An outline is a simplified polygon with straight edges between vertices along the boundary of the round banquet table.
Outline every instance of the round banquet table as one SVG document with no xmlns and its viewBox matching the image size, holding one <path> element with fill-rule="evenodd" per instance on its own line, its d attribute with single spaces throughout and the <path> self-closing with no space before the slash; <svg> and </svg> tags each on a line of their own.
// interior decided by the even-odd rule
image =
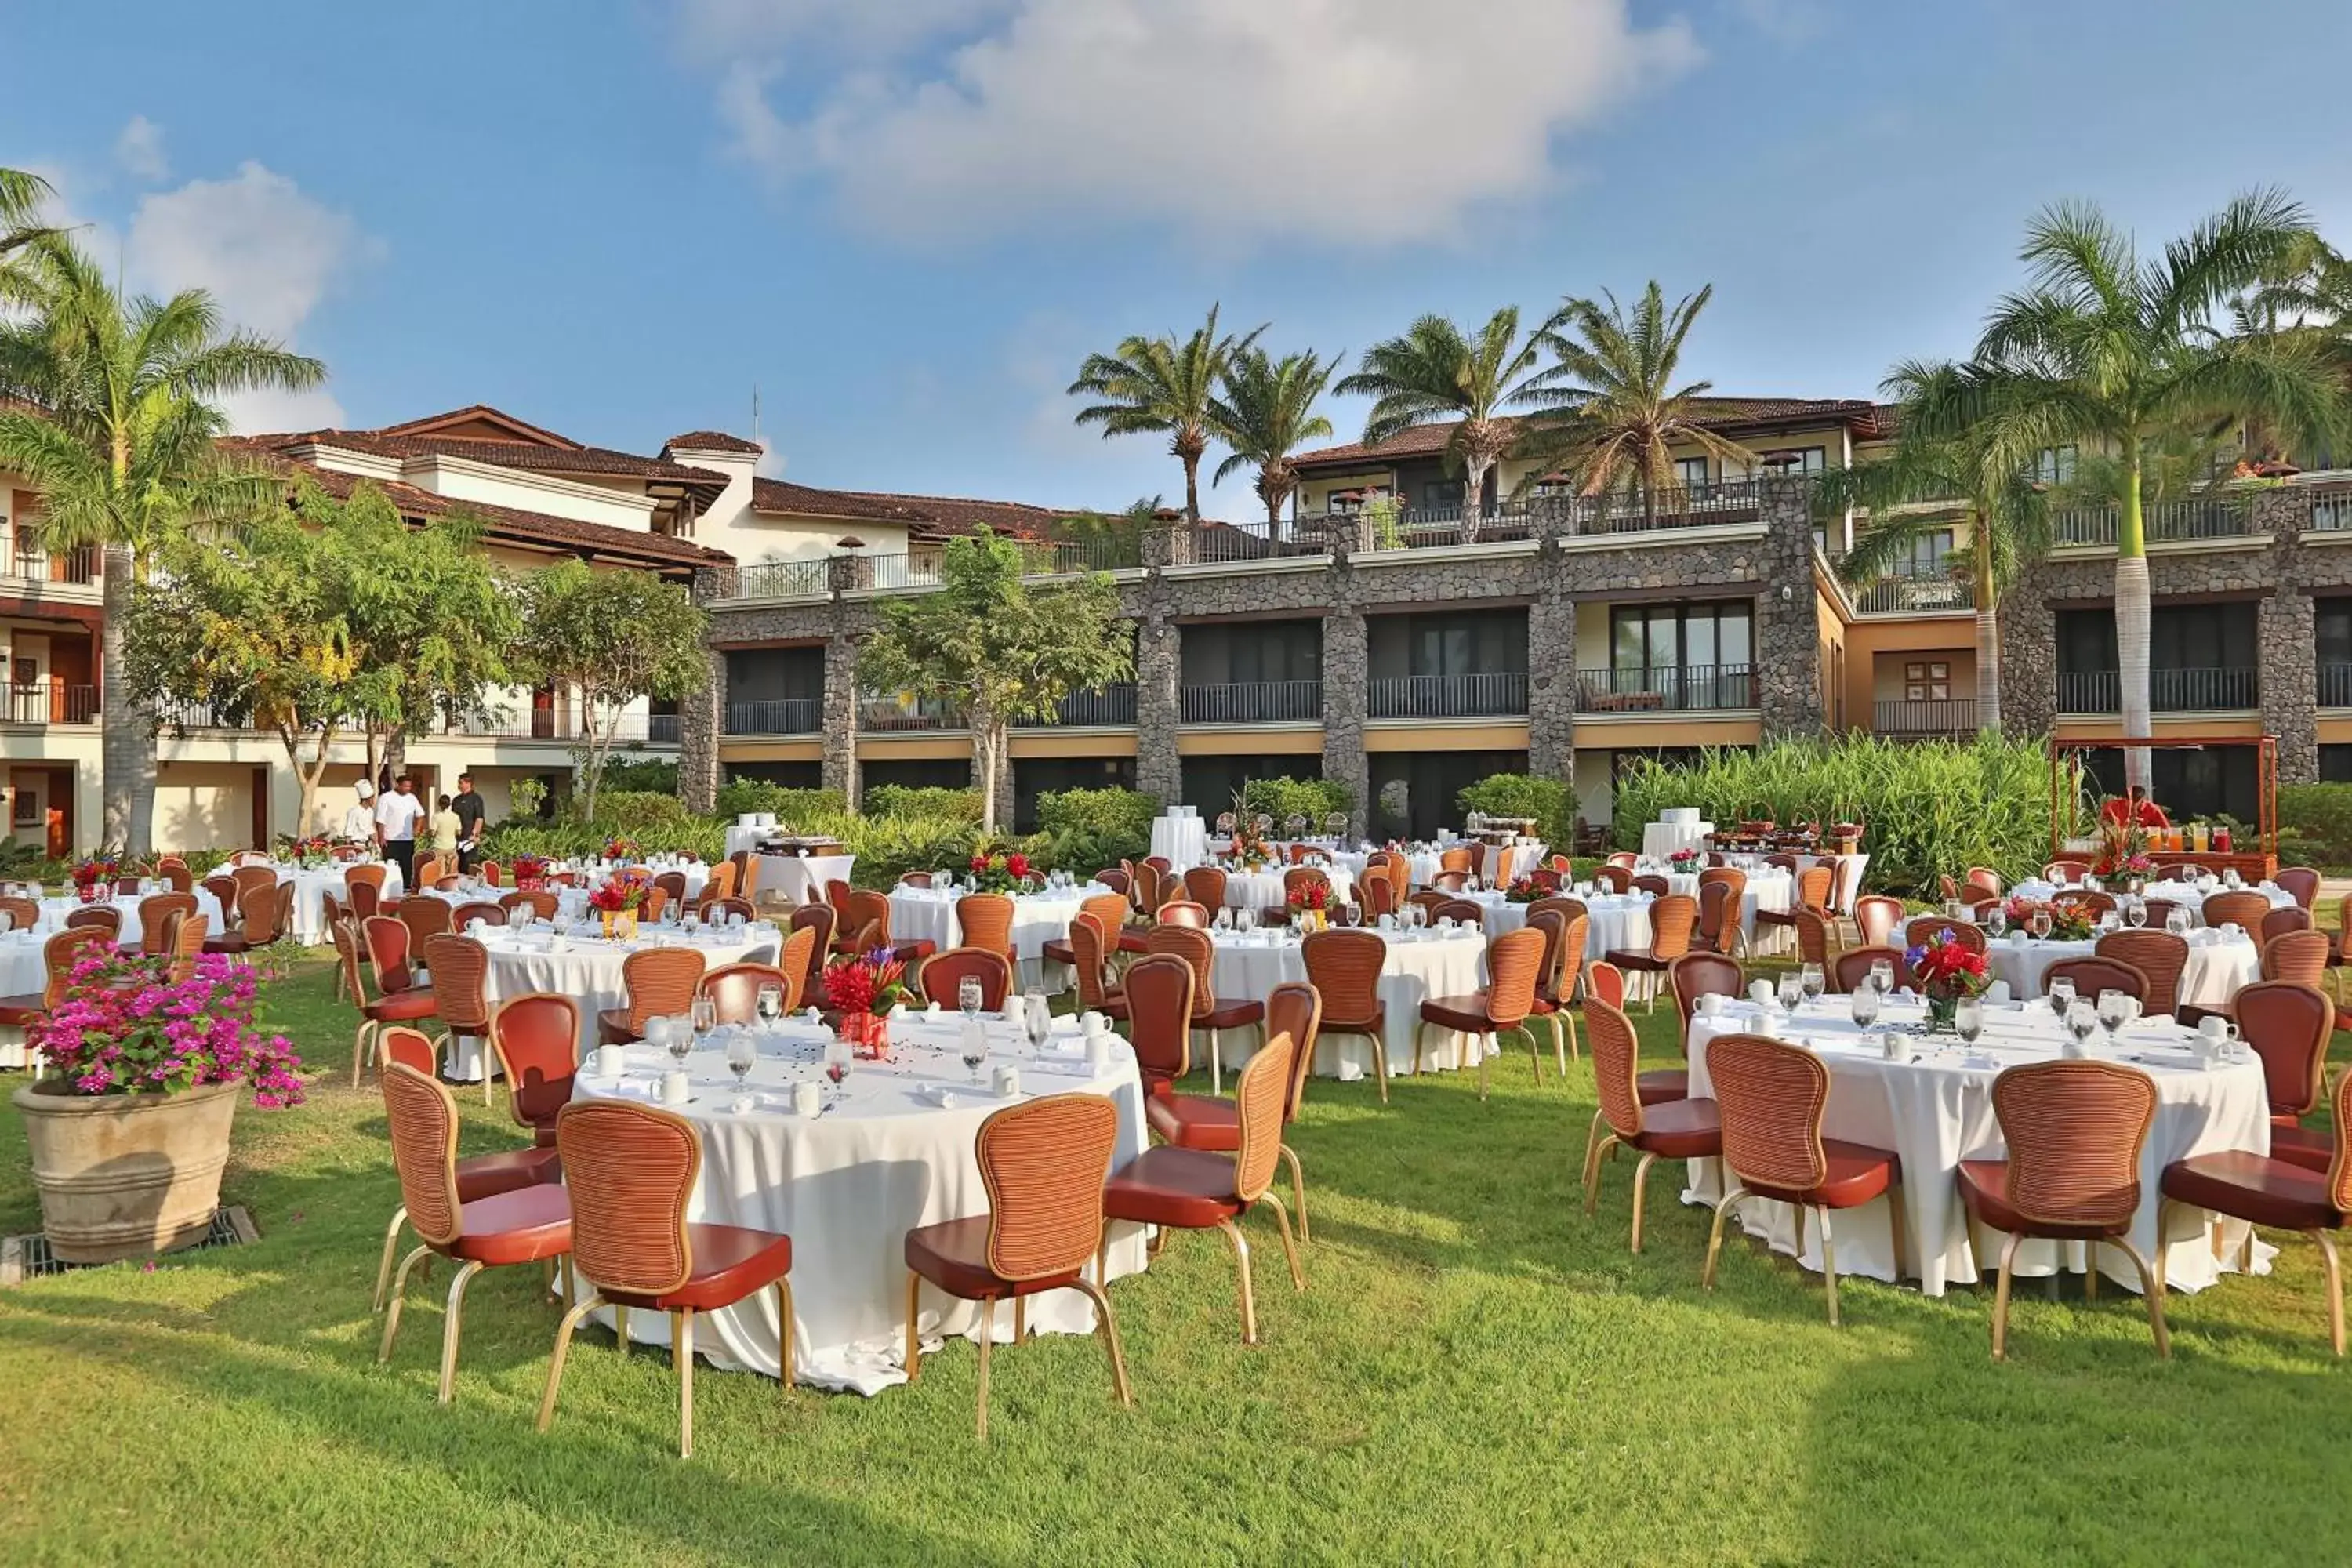
<svg viewBox="0 0 2352 1568">
<path fill-rule="evenodd" d="M 1985 1032 L 1972 1049 L 1952 1037 L 1917 1037 L 1912 1062 L 1894 1063 L 1851 1020 L 1847 997 L 1804 1004 L 1782 1023 L 1782 1036 L 1812 1047 L 1830 1071 L 1823 1135 L 1894 1151 L 1900 1157 L 1906 1238 L 1916 1256 L 1904 1259 L 1901 1273 L 1935 1297 L 1952 1283 L 1970 1284 L 1997 1262 L 2002 1235 L 1970 1226 L 1956 1188 L 1959 1160 L 2002 1157 L 2006 1147 L 1992 1110 L 1991 1087 L 2000 1068 L 2058 1057 L 2062 1027 L 2045 1005 L 1988 1004 Z M 2159 1102 L 2140 1163 L 2141 1201 L 2128 1237 L 2177 1289 L 2199 1290 L 2233 1265 L 2245 1227 L 2231 1221 L 2224 1259 L 2217 1259 L 2201 1220 L 2181 1212 L 2161 1257 L 2155 1247 L 2160 1175 L 2167 1163 L 2193 1155 L 2231 1150 L 2269 1152 L 2270 1132 L 2263 1072 L 2254 1058 L 2209 1069 L 2199 1068 L 2188 1047 L 2189 1032 L 2167 1020 L 2144 1020 L 2124 1031 L 2117 1051 L 2095 1037 L 2089 1055 L 2145 1069 L 2156 1085 Z M 1837 1213 L 1832 1220 L 1840 1271 L 1891 1281 L 1896 1277 L 1885 1198 Z M 1753 1027 L 1757 1009 L 1744 1000 L 1691 1019 L 1688 1056 L 1693 1097 L 1710 1095 L 1706 1047 L 1720 1034 Z M 1780 1252 L 1793 1249 L 1796 1211 L 1777 1200 L 1748 1199 L 1738 1205 L 1741 1226 Z M 2014 1273 L 2029 1277 L 2084 1270 L 2084 1244 L 2028 1239 L 2020 1246 Z M 1712 1205 L 1719 1195 L 1715 1160 L 1692 1162 L 1685 1202 Z M 1920 1023 L 1925 1007 L 1916 998 L 1887 997 L 1874 1030 Z M 2103 1247 L 2102 1273 L 2136 1291 L 2139 1283 L 2127 1258 Z M 1802 1266 L 1818 1271 L 1820 1226 L 1808 1223 Z M 2272 1248 L 2257 1247 L 2257 1270 L 2266 1269 Z"/>
<path fill-rule="evenodd" d="M 768 855 L 756 856 L 755 892 L 762 896 L 772 895 L 794 906 L 824 901 L 825 885 L 833 880 L 849 881 L 856 856 Z"/>
<path fill-rule="evenodd" d="M 2202 905 L 2209 893 L 2183 881 L 2164 880 L 2144 883 L 2143 898 L 2166 900 L 2186 910 L 2193 924 L 2203 925 Z M 2011 896 L 2044 903 L 2068 889 L 2039 878 L 2018 882 L 2011 890 Z M 2296 901 L 2292 892 L 2270 883 L 2248 884 L 2246 889 L 2262 893 L 2274 909 L 2293 906 Z M 2120 890 L 2111 890 L 2117 899 L 2122 897 Z M 2214 892 L 2226 890 L 2217 883 Z"/>
<path fill-rule="evenodd" d="M 1289 867 L 1258 871 L 1228 870 L 1226 874 L 1224 906 L 1233 909 L 1248 909 L 1258 911 L 1287 910 L 1283 874 Z M 1342 902 L 1353 901 L 1353 879 L 1348 871 L 1336 864 L 1320 867 L 1330 882 L 1333 899 Z"/>
<path fill-rule="evenodd" d="M 313 947 L 327 942 L 321 895 L 330 891 L 347 903 L 346 873 L 356 862 L 335 864 L 317 868 L 305 868 L 279 863 L 274 867 L 279 883 L 293 882 L 295 892 L 292 915 L 293 933 L 298 942 Z M 404 895 L 404 878 L 397 863 L 382 862 L 385 875 L 381 896 L 386 901 Z M 217 916 L 212 931 L 217 935 L 221 930 Z"/>
<path fill-rule="evenodd" d="M 706 972 L 740 962 L 774 963 L 782 939 L 774 926 L 762 922 L 745 927 L 700 931 L 690 937 L 679 931 L 647 931 L 635 940 L 609 942 L 600 934 L 571 933 L 563 952 L 551 947 L 553 933 L 542 925 L 524 933 L 503 927 L 487 927 L 480 939 L 489 956 L 484 993 L 492 1008 L 511 996 L 548 991 L 572 997 L 579 1008 L 579 1047 L 583 1056 L 595 1046 L 597 1012 L 625 1005 L 628 997 L 621 973 L 629 954 L 653 946 L 690 947 L 703 954 Z M 457 1039 L 446 1071 L 452 1079 L 478 1081 L 486 1065 L 495 1068 L 482 1042 L 469 1036 Z"/>
<path fill-rule="evenodd" d="M 901 1383 L 907 1282 L 901 1239 L 910 1227 L 988 1213 L 990 1202 L 974 1153 L 975 1135 L 991 1112 L 1019 1101 L 972 1086 L 958 1053 L 961 1017 L 952 1012 L 935 1017 L 912 1013 L 893 1021 L 891 1060 L 856 1062 L 840 1087 L 824 1080 L 821 1062 L 829 1030 L 795 1023 L 760 1032 L 761 1055 L 748 1078 L 757 1106 L 739 1114 L 720 1048 L 688 1058 L 693 1100 L 675 1110 L 696 1126 L 704 1156 L 687 1219 L 752 1227 L 792 1236 L 795 1381 L 867 1394 Z M 1011 1025 L 990 1018 L 992 1063 L 1017 1066 L 1023 1100 L 1071 1091 L 1109 1098 L 1119 1113 L 1113 1170 L 1139 1155 L 1146 1143 L 1140 1081 L 1132 1050 L 1118 1040 L 1100 1077 L 1089 1068 L 1072 1021 L 1034 1057 Z M 695 1346 L 718 1366 L 773 1373 L 780 1347 L 776 1294 L 767 1290 L 698 1319 Z M 657 1104 L 667 1053 L 633 1045 L 622 1079 L 600 1079 L 591 1064 L 574 1080 L 574 1099 L 623 1098 Z M 1094 1308 L 1081 1292 L 1061 1289 L 1028 1299 L 1026 1323 L 1036 1332 L 1091 1333 Z M 924 1336 L 978 1336 L 982 1307 L 924 1287 L 919 1325 Z M 1106 1231 L 1110 1278 L 1146 1268 L 1143 1227 L 1115 1222 Z M 667 1345 L 670 1328 L 665 1313 L 631 1312 L 632 1341 Z M 823 1110 L 813 1119 L 793 1113 L 792 1086 L 812 1080 L 822 1087 Z M 1013 1313 L 995 1312 L 997 1342 L 1010 1342 Z"/>
<path fill-rule="evenodd" d="M 2242 986 L 2261 979 L 2260 952 L 2247 935 L 2198 928 L 2186 934 L 2189 952 L 2176 994 L 2179 1003 L 2212 1007 L 2227 1004 Z M 2042 996 L 2049 965 L 2063 959 L 2094 955 L 2095 941 L 2015 940 L 2015 932 L 1988 941 L 1988 956 L 1994 977 L 2008 982 L 2014 998 Z"/>
<path fill-rule="evenodd" d="M 1652 822 L 1644 826 L 1641 854 L 1647 859 L 1664 860 L 1679 848 L 1701 848 L 1715 831 L 1715 824 L 1694 818 L 1690 820 Z"/>
<path fill-rule="evenodd" d="M 1167 812 L 1153 819 L 1150 831 L 1150 854 L 1165 859 L 1179 872 L 1209 860 L 1206 824 L 1195 812 Z"/>
<path fill-rule="evenodd" d="M 1021 988 L 1042 988 L 1045 983 L 1043 945 L 1067 938 L 1069 923 L 1086 899 L 1110 891 L 1092 882 L 1080 887 L 1013 895 L 1013 944 L 1018 960 L 1016 980 Z M 944 889 L 900 887 L 889 893 L 890 930 L 895 941 L 929 940 L 942 952 L 961 944 L 961 931 L 955 906 L 963 894 Z"/>
<path fill-rule="evenodd" d="M 47 981 L 44 950 L 51 932 L 15 931 L 0 934 L 0 995 L 28 996 L 42 993 Z M 24 1068 L 36 1064 L 22 1028 L 0 1026 L 0 1068 Z"/>
<path fill-rule="evenodd" d="M 1379 984 L 1386 1022 L 1386 1051 L 1391 1076 L 1475 1066 L 1476 1037 L 1432 1027 L 1422 1037 L 1418 1053 L 1414 1047 L 1422 1002 L 1434 997 L 1470 994 L 1485 985 L 1485 940 L 1482 933 L 1465 929 L 1454 931 L 1381 932 L 1388 948 Z M 1307 979 L 1301 939 L 1286 930 L 1247 933 L 1211 931 L 1215 946 L 1213 982 L 1218 997 L 1265 1001 L 1280 984 Z M 1319 1037 L 1311 1072 L 1352 1081 L 1374 1071 L 1370 1042 L 1361 1037 L 1339 1034 L 1326 1028 Z M 1226 1031 L 1220 1044 L 1221 1068 L 1226 1076 L 1237 1071 L 1261 1043 L 1257 1030 Z"/>
<path fill-rule="evenodd" d="M 120 919 L 116 940 L 119 946 L 126 949 L 138 947 L 143 940 L 143 926 L 138 908 L 145 895 L 118 895 L 108 907 L 117 910 Z M 86 907 L 78 898 L 51 896 L 39 900 L 41 918 L 37 932 L 45 937 L 64 930 L 67 918 L 76 910 Z M 222 907 L 215 895 L 199 886 L 192 891 L 200 913 L 208 920 L 207 935 L 220 936 L 225 929 Z M 29 994 L 10 990 L 0 994 Z M 29 990 L 41 990 L 37 984 Z"/>
</svg>

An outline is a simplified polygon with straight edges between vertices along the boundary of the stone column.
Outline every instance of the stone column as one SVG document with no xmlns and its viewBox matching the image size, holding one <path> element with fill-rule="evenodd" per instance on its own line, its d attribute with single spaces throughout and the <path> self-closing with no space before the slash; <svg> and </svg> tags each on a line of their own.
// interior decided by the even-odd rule
<svg viewBox="0 0 2352 1568">
<path fill-rule="evenodd" d="M 1369 819 L 1369 766 L 1363 742 L 1368 704 L 1369 644 L 1367 621 L 1362 613 L 1344 602 L 1344 590 L 1323 619 L 1321 661 L 1323 744 L 1322 777 L 1343 785 L 1349 794 L 1351 830 L 1362 833 Z"/>
<path fill-rule="evenodd" d="M 1528 724 L 1530 776 L 1559 781 L 1573 789 L 1574 750 L 1576 605 L 1569 595 L 1556 557 L 1549 565 L 1543 595 L 1528 607 Z"/>
<path fill-rule="evenodd" d="M 1811 486 L 1803 480 L 1781 479 L 1763 483 L 1760 510 L 1768 531 L 1763 554 L 1768 569 L 1756 605 L 1755 674 L 1763 739 L 1821 734 L 1824 726 L 1819 616 L 1814 587 Z"/>
<path fill-rule="evenodd" d="M 723 651 L 707 647 L 708 674 L 703 688 L 679 700 L 679 796 L 689 811 L 703 815 L 715 811 L 720 778 L 719 740 L 726 700 L 727 662 Z M 694 574 L 692 595 L 698 605 L 734 595 L 738 574 L 731 563 L 725 567 L 699 567 Z"/>
<path fill-rule="evenodd" d="M 1181 799 L 1181 763 L 1177 748 L 1177 731 L 1181 719 L 1179 687 L 1181 665 L 1180 631 L 1160 611 L 1148 611 L 1137 629 L 1137 712 L 1138 751 L 1136 774 L 1138 791 L 1157 796 L 1165 806 Z"/>
<path fill-rule="evenodd" d="M 2054 616 L 2041 574 L 2033 571 L 2012 586 L 2000 600 L 2001 704 L 2003 732 L 2013 738 L 2042 738 L 2053 733 L 2056 715 Z"/>
<path fill-rule="evenodd" d="M 837 630 L 824 645 L 822 786 L 839 791 L 851 810 L 856 808 L 861 792 L 856 752 L 859 688 L 856 678 L 857 645 L 848 636 Z"/>
<path fill-rule="evenodd" d="M 2259 613 L 2260 700 L 2263 730 L 2278 738 L 2278 777 L 2281 784 L 2314 783 L 2318 781 L 2315 632 L 2313 599 L 2302 588 L 2283 584 L 2276 593 L 2262 601 Z"/>
</svg>

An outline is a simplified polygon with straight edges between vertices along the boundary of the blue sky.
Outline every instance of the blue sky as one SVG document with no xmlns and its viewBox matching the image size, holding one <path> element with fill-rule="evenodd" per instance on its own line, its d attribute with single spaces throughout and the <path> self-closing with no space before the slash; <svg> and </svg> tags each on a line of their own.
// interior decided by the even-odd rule
<svg viewBox="0 0 2352 1568">
<path fill-rule="evenodd" d="M 10 92 L 0 96 L 0 159 L 48 174 L 70 215 L 144 287 L 211 286 L 236 315 L 329 361 L 325 395 L 239 412 L 251 427 L 383 423 L 480 400 L 583 439 L 646 451 L 687 428 L 749 429 L 754 384 L 780 471 L 814 484 L 1111 506 L 1181 483 L 1154 444 L 1073 429 L 1063 389 L 1084 353 L 1131 331 L 1189 331 L 1213 300 L 1278 346 L 1356 351 L 1427 310 L 1478 320 L 1506 302 L 1538 317 L 1566 293 L 1717 287 L 1685 368 L 1727 393 L 1866 396 L 1895 357 L 1964 352 L 1985 304 L 2013 281 L 2021 223 L 2045 201 L 2086 196 L 2158 240 L 2255 182 L 2286 184 L 2340 244 L 2352 226 L 2352 173 L 2338 107 L 2352 10 L 2323 0 L 2238 9 L 2158 0 L 1868 5 L 1857 0 L 552 0 L 327 6 L 245 3 L 229 7 L 159 5 L 10 6 Z M 1238 478 L 1213 503 L 1227 516 L 1255 510 Z M 1362 405 L 1332 403 L 1341 440 L 1360 432 Z"/>
</svg>

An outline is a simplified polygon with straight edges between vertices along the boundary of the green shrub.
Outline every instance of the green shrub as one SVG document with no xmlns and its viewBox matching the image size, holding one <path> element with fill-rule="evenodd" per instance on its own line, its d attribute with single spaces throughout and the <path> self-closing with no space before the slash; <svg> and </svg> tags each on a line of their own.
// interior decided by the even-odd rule
<svg viewBox="0 0 2352 1568">
<path fill-rule="evenodd" d="M 1243 792 L 1243 809 L 1251 815 L 1265 814 L 1275 819 L 1277 834 L 1291 816 L 1303 816 L 1308 819 L 1313 832 L 1320 834 L 1326 816 L 1349 812 L 1353 801 L 1344 784 L 1323 779 L 1307 780 L 1279 777 L 1246 781 Z"/>
<path fill-rule="evenodd" d="M 826 789 L 796 789 L 764 780 L 736 777 L 719 788 L 717 800 L 717 815 L 730 821 L 741 813 L 775 813 L 780 825 L 799 828 L 803 819 L 835 820 L 847 812 L 841 792 Z"/>
<path fill-rule="evenodd" d="M 1458 792 L 1455 804 L 1463 813 L 1477 812 L 1495 816 L 1534 819 L 1546 844 L 1566 854 L 1573 845 L 1574 795 L 1563 782 L 1515 773 L 1500 773 L 1482 779 Z"/>
<path fill-rule="evenodd" d="M 931 818 L 976 824 L 983 817 L 983 804 L 978 790 L 927 786 L 919 787 L 885 784 L 866 791 L 862 802 L 864 813 L 870 817 Z"/>
<path fill-rule="evenodd" d="M 651 792 L 675 797 L 677 794 L 679 775 L 677 761 L 656 759 L 638 753 L 630 753 L 607 760 L 600 788 L 600 809 L 605 791 Z"/>
<path fill-rule="evenodd" d="M 1039 830 L 1049 835 L 1069 832 L 1140 837 L 1148 843 L 1151 826 L 1161 806 L 1156 795 L 1114 787 L 1044 793 L 1036 798 Z"/>
<path fill-rule="evenodd" d="M 2352 784 L 2309 784 L 2280 786 L 2277 795 L 2278 820 L 2282 832 L 2281 858 L 2290 863 L 2333 865 L 2352 864 Z"/>
<path fill-rule="evenodd" d="M 642 837 L 643 834 L 658 826 L 692 821 L 696 818 L 676 795 L 607 789 L 598 795 L 598 821 L 630 837 Z"/>
</svg>

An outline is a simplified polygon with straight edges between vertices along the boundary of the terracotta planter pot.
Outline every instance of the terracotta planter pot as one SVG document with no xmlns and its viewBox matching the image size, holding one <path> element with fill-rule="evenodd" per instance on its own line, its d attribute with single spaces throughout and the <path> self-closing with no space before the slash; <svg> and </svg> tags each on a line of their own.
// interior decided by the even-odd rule
<svg viewBox="0 0 2352 1568">
<path fill-rule="evenodd" d="M 175 1095 L 81 1095 L 49 1091 L 44 1083 L 16 1089 L 11 1100 L 23 1116 L 46 1236 L 56 1257 L 73 1263 L 100 1263 L 153 1255 L 202 1239 L 216 1205 L 237 1098 L 250 1090 L 241 1082 L 193 1089 Z"/>
</svg>

